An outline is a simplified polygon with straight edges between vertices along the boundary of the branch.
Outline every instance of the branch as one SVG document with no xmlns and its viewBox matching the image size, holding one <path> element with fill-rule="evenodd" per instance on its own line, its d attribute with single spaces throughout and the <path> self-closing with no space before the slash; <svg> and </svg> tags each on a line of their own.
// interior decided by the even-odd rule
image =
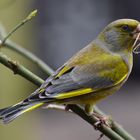
<svg viewBox="0 0 140 140">
<path fill-rule="evenodd" d="M 34 63 L 43 71 L 47 74 L 50 75 L 51 74 L 52 75 L 53 74 L 53 70 L 47 65 L 46 64 L 45 62 L 44 62 L 35 55 L 19 45 L 11 41 L 6 41 L 8 42 L 4 42 L 6 43 L 3 45 L 7 47 L 4 47 L 12 50 L 18 53 L 19 54 L 20 54 Z"/>
<path fill-rule="evenodd" d="M 85 111 L 78 106 L 76 105 L 69 105 L 69 108 L 75 113 L 83 119 L 93 126 L 93 124 L 95 124 L 98 120 L 92 116 L 90 114 L 90 116 L 85 113 Z M 126 140 L 124 139 L 120 136 L 120 135 L 115 132 L 110 128 L 104 125 L 100 126 L 102 127 L 98 127 L 98 130 L 104 134 L 105 135 L 112 140 Z"/>
<path fill-rule="evenodd" d="M 15 27 L 10 31 L 6 37 L 5 36 L 1 43 L 2 46 L 10 36 L 18 29 L 22 26 L 29 21 L 37 14 L 37 10 L 32 11 L 24 20 L 23 20 Z"/>
<path fill-rule="evenodd" d="M 9 40 L 7 41 L 11 35 L 26 23 L 29 21 L 36 15 L 37 11 L 38 10 L 35 10 L 32 12 L 23 20 L 17 25 L 7 34 L 6 33 L 4 28 L 1 24 L 0 27 L 0 48 L 7 48 L 12 50 L 13 51 L 18 52 L 16 53 L 20 54 L 26 58 L 30 60 L 34 63 L 42 70 L 49 75 L 53 73 L 53 70 L 40 59 L 32 53 L 27 50 L 19 45 Z"/>
<path fill-rule="evenodd" d="M 9 40 L 9 39 L 5 42 L 6 41 L 2 42 L 1 40 L 5 40 L 3 39 L 5 35 L 6 37 L 6 33 L 4 28 L 1 24 L 0 27 L 0 40 L 1 38 L 0 43 L 0 47 L 2 48 L 9 49 L 23 56 L 27 59 L 28 59 L 38 66 L 39 68 L 47 74 L 49 75 L 54 73 L 53 72 L 52 67 L 51 69 L 48 65 L 47 66 L 45 62 L 40 59 L 35 55 L 29 51 L 17 44 Z"/>
<path fill-rule="evenodd" d="M 43 82 L 43 80 L 39 77 L 37 76 L 33 73 L 20 64 L 16 61 L 13 60 L 9 57 L 8 57 L 2 53 L 0 51 L 0 63 L 1 63 L 12 70 L 14 73 L 15 74 L 17 74 L 23 77 L 29 81 L 33 83 L 38 86 L 40 86 Z"/>
<path fill-rule="evenodd" d="M 125 140 L 135 140 L 135 138 L 133 137 L 127 132 L 123 129 L 121 125 L 111 120 L 111 125 L 112 125 L 111 129 L 118 134 Z M 65 108 L 65 106 L 63 105 L 50 104 L 47 106 L 42 108 L 47 109 L 45 108 L 49 109 L 53 109 L 62 111 L 66 111 Z M 95 123 L 97 123 L 93 121 L 94 118 L 92 117 L 91 121 L 89 117 L 84 111 L 84 114 L 85 118 L 82 117 L 84 120 L 88 122 L 92 125 Z M 95 112 L 100 114 L 105 115 L 103 112 L 96 107 L 94 108 Z M 109 133 L 108 132 L 104 132 L 101 130 L 99 130 L 103 133 L 107 133 L 107 134 L 106 135 L 112 135 L 112 133 L 110 134 L 110 132 Z M 73 112 L 70 110 L 66 112 L 71 113 L 75 112 L 74 111 L 73 109 Z M 73 107 L 76 105 L 72 105 Z M 80 115 L 80 117 L 82 116 L 84 115 Z M 77 110 L 79 110 L 78 107 Z M 75 113 L 77 114 L 76 111 Z M 96 119 L 95 120 L 96 122 Z"/>
<path fill-rule="evenodd" d="M 137 140 L 127 132 L 120 124 L 112 120 L 110 120 L 111 122 L 111 127 L 112 125 L 111 129 L 114 131 L 126 140 Z M 101 111 L 97 106 L 95 106 L 94 111 L 105 116 L 107 115 Z"/>
</svg>

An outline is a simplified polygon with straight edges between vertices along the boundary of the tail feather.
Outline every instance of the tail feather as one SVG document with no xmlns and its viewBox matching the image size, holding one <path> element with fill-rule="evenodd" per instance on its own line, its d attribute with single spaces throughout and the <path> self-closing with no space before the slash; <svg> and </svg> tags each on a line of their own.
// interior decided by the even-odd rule
<svg viewBox="0 0 140 140">
<path fill-rule="evenodd" d="M 36 108 L 42 105 L 43 105 L 43 103 L 39 103 L 29 104 L 25 104 L 21 102 L 22 103 L 15 104 L 17 105 L 12 106 L 2 109 L 0 109 L 0 118 L 2 121 L 2 122 L 6 124 L 12 121 L 19 116 L 24 113 L 31 110 Z"/>
</svg>

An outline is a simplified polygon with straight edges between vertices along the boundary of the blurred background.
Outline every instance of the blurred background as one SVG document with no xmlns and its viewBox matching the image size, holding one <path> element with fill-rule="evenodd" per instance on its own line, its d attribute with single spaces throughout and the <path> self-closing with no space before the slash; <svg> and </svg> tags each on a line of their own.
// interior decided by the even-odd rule
<svg viewBox="0 0 140 140">
<path fill-rule="evenodd" d="M 33 20 L 18 30 L 10 39 L 14 41 L 34 53 L 42 59 L 54 69 L 56 69 L 66 61 L 75 53 L 93 40 L 104 27 L 109 23 L 120 18 L 131 18 L 140 20 L 139 9 L 140 1 L 136 0 L 131 1 L 127 0 L 126 1 L 118 0 L 103 0 L 105 1 L 97 0 L 41 0 L 32 0 L 28 1 L 20 0 L 21 1 L 13 0 L 0 0 L 0 22 L 5 28 L 8 33 L 15 25 L 30 13 L 33 9 L 38 9 L 38 14 Z M 84 140 L 86 139 L 91 140 L 96 140 L 99 136 L 100 133 L 95 131 L 92 127 L 76 115 L 58 111 L 50 110 L 44 110 L 41 109 L 25 114 L 13 122 L 7 125 L 0 125 L 0 139 L 5 140 L 13 139 L 14 140 L 55 140 L 73 140 L 77 139 Z M 139 131 L 140 105 L 139 100 L 140 96 L 139 92 L 140 88 L 139 86 L 140 80 L 140 55 L 134 55 L 134 64 L 133 71 L 128 81 L 121 90 L 98 105 L 106 114 L 110 115 L 138 140 L 140 136 Z M 13 75 L 11 71 L 0 64 L 0 108 L 19 102 L 26 97 L 38 87 L 17 75 Z M 5 53 L 15 59 L 40 76 L 44 79 L 48 76 L 42 72 L 35 66 L 24 58 L 19 55 L 7 50 L 1 50 Z M 108 140 L 104 136 L 103 140 Z"/>
</svg>

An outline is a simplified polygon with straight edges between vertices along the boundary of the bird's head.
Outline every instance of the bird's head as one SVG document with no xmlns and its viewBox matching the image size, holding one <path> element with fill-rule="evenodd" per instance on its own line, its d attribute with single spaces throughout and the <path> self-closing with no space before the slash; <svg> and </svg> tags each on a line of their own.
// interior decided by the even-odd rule
<svg viewBox="0 0 140 140">
<path fill-rule="evenodd" d="M 136 20 L 130 19 L 120 19 L 113 22 L 106 26 L 104 30 L 103 30 L 99 36 L 100 40 L 101 39 L 108 43 L 109 49 L 111 49 L 113 51 L 119 51 L 123 50 L 136 51 L 138 48 L 139 47 L 137 43 L 140 38 L 140 22 Z"/>
</svg>

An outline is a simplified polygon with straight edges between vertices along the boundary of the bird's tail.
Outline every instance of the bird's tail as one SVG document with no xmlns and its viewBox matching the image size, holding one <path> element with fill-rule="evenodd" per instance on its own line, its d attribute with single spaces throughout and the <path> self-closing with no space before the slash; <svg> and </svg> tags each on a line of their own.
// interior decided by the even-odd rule
<svg viewBox="0 0 140 140">
<path fill-rule="evenodd" d="M 1 119 L 3 123 L 8 123 L 12 121 L 19 116 L 24 113 L 34 109 L 43 105 L 45 103 L 38 103 L 26 104 L 22 102 L 21 102 L 17 104 L 13 106 L 12 106 L 2 109 L 0 109 L 0 119 Z"/>
</svg>

